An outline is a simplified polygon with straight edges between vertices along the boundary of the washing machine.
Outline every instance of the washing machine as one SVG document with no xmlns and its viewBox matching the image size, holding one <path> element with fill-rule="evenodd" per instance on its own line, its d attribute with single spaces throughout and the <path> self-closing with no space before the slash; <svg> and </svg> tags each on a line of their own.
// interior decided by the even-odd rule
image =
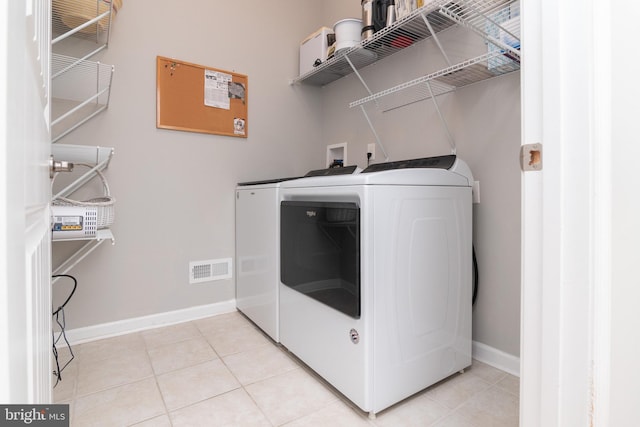
<svg viewBox="0 0 640 427">
<path fill-rule="evenodd" d="M 239 183 L 236 188 L 236 307 L 276 342 L 279 342 L 278 299 L 279 287 L 280 188 L 282 183 L 289 181 L 303 179 L 307 177 L 324 177 L 355 173 L 360 171 L 355 165 L 345 167 L 313 170 L 300 177 L 289 177 Z"/>
<path fill-rule="evenodd" d="M 359 407 L 372 415 L 471 365 L 472 265 L 472 175 L 466 163 L 454 155 L 450 155 L 372 165 L 359 174 L 283 182 L 280 191 L 280 342 L 289 350 Z"/>
</svg>

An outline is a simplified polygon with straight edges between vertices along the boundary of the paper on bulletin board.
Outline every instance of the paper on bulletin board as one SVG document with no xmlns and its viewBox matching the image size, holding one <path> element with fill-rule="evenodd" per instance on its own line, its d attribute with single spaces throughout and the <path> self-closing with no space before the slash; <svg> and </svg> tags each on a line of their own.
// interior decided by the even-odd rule
<svg viewBox="0 0 640 427">
<path fill-rule="evenodd" d="M 232 80 L 232 76 L 226 73 L 210 70 L 205 70 L 204 104 L 207 106 L 229 110 L 230 108 L 229 84 Z"/>
</svg>

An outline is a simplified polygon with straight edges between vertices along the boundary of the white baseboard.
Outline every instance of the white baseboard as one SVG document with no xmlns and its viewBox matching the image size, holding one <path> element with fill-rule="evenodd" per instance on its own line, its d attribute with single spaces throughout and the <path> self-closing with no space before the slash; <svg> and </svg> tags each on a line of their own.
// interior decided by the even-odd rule
<svg viewBox="0 0 640 427">
<path fill-rule="evenodd" d="M 218 303 L 193 307 L 185 309 L 128 319 L 86 327 L 68 330 L 66 332 L 66 337 L 71 345 L 75 345 L 87 342 L 144 330 L 180 323 L 197 319 L 236 311 L 236 299 Z"/>
<path fill-rule="evenodd" d="M 473 341 L 472 344 L 472 355 L 474 359 L 494 367 L 518 377 L 520 376 L 520 358 L 504 352 L 479 342 Z"/>
</svg>

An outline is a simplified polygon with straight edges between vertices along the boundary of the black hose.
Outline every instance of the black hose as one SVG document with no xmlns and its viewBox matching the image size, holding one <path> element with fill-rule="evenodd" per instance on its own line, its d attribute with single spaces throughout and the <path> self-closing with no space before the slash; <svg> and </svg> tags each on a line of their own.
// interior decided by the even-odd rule
<svg viewBox="0 0 640 427">
<path fill-rule="evenodd" d="M 474 305 L 476 301 L 478 292 L 479 281 L 479 277 L 478 266 L 475 250 L 474 246 L 472 244 L 472 249 L 473 271 L 473 288 L 472 305 Z"/>
<path fill-rule="evenodd" d="M 64 302 L 64 303 L 59 306 L 58 309 L 53 312 L 54 317 L 60 310 L 64 308 L 71 298 L 75 292 L 77 287 L 77 282 L 76 278 L 70 275 L 63 274 L 61 275 L 53 275 L 52 278 L 62 277 L 66 277 L 72 279 L 73 283 L 74 283 L 72 291 Z"/>
<path fill-rule="evenodd" d="M 76 278 L 70 275 L 63 274 L 61 275 L 53 275 L 52 278 L 63 277 L 70 278 L 73 282 L 73 288 L 64 302 L 53 312 L 53 316 L 57 324 L 60 328 L 60 332 L 56 338 L 56 332 L 52 329 L 52 349 L 55 361 L 55 369 L 53 373 L 57 379 L 54 385 L 55 388 L 62 379 L 62 372 L 71 362 L 75 357 L 72 349 L 65 332 L 66 324 L 64 308 L 76 291 L 77 286 L 77 282 Z M 61 338 L 63 339 L 69 351 L 70 358 L 61 368 L 57 346 L 57 345 Z"/>
</svg>

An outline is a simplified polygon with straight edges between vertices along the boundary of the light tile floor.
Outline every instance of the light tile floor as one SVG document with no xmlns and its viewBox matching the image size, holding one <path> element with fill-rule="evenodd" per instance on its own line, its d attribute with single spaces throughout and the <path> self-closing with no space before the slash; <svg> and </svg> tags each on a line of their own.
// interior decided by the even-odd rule
<svg viewBox="0 0 640 427">
<path fill-rule="evenodd" d="M 55 402 L 70 404 L 71 426 L 288 426 L 394 426 L 473 427 L 518 425 L 519 389 L 518 378 L 477 361 L 464 374 L 457 374 L 381 412 L 372 420 L 280 346 L 276 345 L 240 313 L 236 312 L 83 344 L 74 347 L 75 359 L 62 373 L 63 379 L 54 390 Z M 66 356 L 61 350 L 61 360 Z"/>
</svg>

